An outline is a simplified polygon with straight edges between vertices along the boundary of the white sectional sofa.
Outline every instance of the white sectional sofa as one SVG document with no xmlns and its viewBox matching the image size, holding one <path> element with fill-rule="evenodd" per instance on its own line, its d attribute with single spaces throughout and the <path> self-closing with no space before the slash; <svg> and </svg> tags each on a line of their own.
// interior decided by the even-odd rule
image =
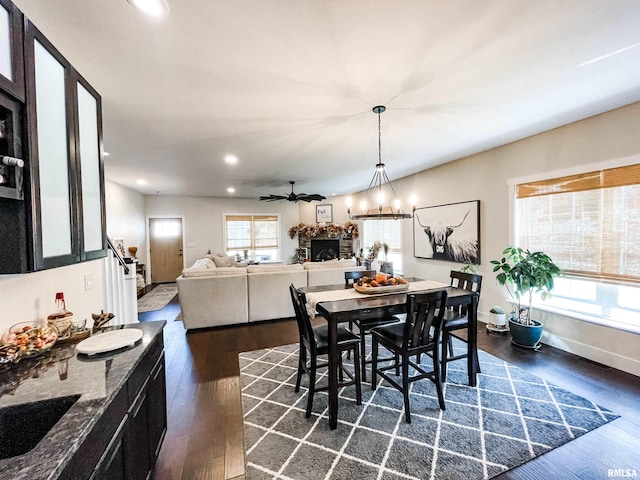
<svg viewBox="0 0 640 480">
<path fill-rule="evenodd" d="M 297 287 L 344 283 L 344 271 L 364 270 L 364 266 L 356 266 L 353 260 L 339 260 L 291 265 L 275 264 L 223 267 L 215 266 L 228 264 L 222 261 L 214 262 L 210 257 L 196 260 L 192 267 L 183 270 L 182 275 L 176 280 L 184 325 L 186 329 L 194 329 L 267 320 L 293 317 L 294 313 L 288 288 L 291 283 Z"/>
</svg>

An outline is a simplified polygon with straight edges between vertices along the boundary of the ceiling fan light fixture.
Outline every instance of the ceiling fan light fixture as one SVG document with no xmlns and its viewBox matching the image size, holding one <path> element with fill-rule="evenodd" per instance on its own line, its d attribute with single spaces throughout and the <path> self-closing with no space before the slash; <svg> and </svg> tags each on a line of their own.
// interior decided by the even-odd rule
<svg viewBox="0 0 640 480">
<path fill-rule="evenodd" d="M 383 106 L 376 106 L 371 110 L 378 115 L 378 162 L 375 166 L 375 171 L 368 188 L 359 203 L 359 211 L 352 213 L 351 208 L 353 204 L 351 197 L 347 197 L 347 212 L 351 220 L 382 219 L 397 219 L 412 218 L 416 208 L 417 198 L 414 194 L 410 199 L 412 207 L 411 213 L 404 212 L 401 207 L 401 203 L 396 194 L 392 184 L 386 173 L 384 164 L 381 160 L 381 129 L 380 116 L 387 108 Z M 370 203 L 377 206 L 370 208 L 366 207 Z"/>
<path fill-rule="evenodd" d="M 294 181 L 288 181 L 291 185 L 291 193 L 282 195 L 276 195 L 272 194 L 264 196 L 259 197 L 259 200 L 264 201 L 282 201 L 284 200 L 293 202 L 304 201 L 306 202 L 326 200 L 325 196 L 317 194 L 309 194 L 301 193 L 297 194 L 293 192 Z"/>
</svg>

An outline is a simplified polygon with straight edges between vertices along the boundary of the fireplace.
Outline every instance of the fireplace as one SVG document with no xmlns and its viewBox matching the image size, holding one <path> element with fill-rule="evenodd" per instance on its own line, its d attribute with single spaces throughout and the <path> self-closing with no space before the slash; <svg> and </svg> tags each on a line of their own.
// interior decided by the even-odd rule
<svg viewBox="0 0 640 480">
<path fill-rule="evenodd" d="M 311 252 L 310 259 L 312 262 L 316 262 L 337 259 L 340 257 L 340 241 L 337 239 L 311 239 Z"/>
</svg>

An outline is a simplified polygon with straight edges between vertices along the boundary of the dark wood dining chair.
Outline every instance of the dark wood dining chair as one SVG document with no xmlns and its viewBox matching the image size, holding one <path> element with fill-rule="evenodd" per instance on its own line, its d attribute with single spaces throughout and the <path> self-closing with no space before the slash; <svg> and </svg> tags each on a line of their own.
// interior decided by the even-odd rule
<svg viewBox="0 0 640 480">
<path fill-rule="evenodd" d="M 471 343 L 453 332 L 469 329 L 468 311 L 466 306 L 458 306 L 456 307 L 448 307 L 445 311 L 442 329 L 442 349 L 441 358 L 442 366 L 441 368 L 443 381 L 446 381 L 447 365 L 450 362 L 466 358 L 473 355 L 473 360 L 478 367 L 480 373 L 477 348 L 473 348 Z M 451 286 L 480 294 L 482 281 L 482 276 L 478 274 L 466 273 L 458 271 L 450 271 Z M 467 344 L 467 352 L 454 356 L 452 337 L 459 339 Z"/>
<path fill-rule="evenodd" d="M 353 329 L 353 324 L 357 325 L 361 340 L 360 352 L 361 364 L 362 380 L 366 382 L 366 365 L 371 364 L 371 360 L 367 360 L 366 349 L 366 337 L 369 333 L 371 329 L 378 326 L 401 321 L 398 317 L 392 316 L 388 316 L 379 318 L 362 320 L 349 321 L 349 329 Z M 344 273 L 345 279 L 345 287 L 351 286 L 360 279 L 366 276 L 370 278 L 375 278 L 376 274 L 375 270 L 363 271 L 349 271 Z"/>
<path fill-rule="evenodd" d="M 350 271 L 344 272 L 345 282 L 345 288 L 351 286 L 355 283 L 360 279 L 366 276 L 371 278 L 375 278 L 376 274 L 376 270 L 362 270 L 360 271 Z"/>
<path fill-rule="evenodd" d="M 435 384 L 440 409 L 445 410 L 443 383 L 439 362 L 438 345 L 447 296 L 445 290 L 426 293 L 413 293 L 407 295 L 406 310 L 406 320 L 403 322 L 376 327 L 371 330 L 372 340 L 372 390 L 377 389 L 377 375 L 381 376 L 402 393 L 404 397 L 405 418 L 407 423 L 411 423 L 409 391 L 411 383 L 428 378 Z M 394 354 L 393 364 L 379 367 L 379 362 L 384 361 L 378 358 L 379 344 Z M 423 353 L 433 358 L 433 367 L 432 371 L 426 371 L 423 366 L 411 360 L 411 357 L 419 358 Z M 387 372 L 395 369 L 396 378 L 391 376 Z M 396 379 L 398 375 L 401 375 L 401 383 Z M 410 376 L 410 366 L 414 373 Z"/>
<path fill-rule="evenodd" d="M 324 324 L 313 327 L 306 308 L 307 303 L 305 294 L 291 283 L 290 292 L 296 316 L 300 342 L 298 367 L 295 388 L 295 392 L 299 392 L 303 372 L 309 376 L 309 387 L 305 417 L 309 418 L 311 414 L 314 396 L 316 392 L 328 390 L 328 386 L 316 387 L 316 375 L 318 368 L 328 367 L 328 362 L 320 362 L 318 356 L 327 355 L 329 351 L 328 334 L 328 325 Z M 338 388 L 355 385 L 356 391 L 356 401 L 359 406 L 362 402 L 359 354 L 360 337 L 343 325 L 338 325 L 337 334 L 337 346 L 339 357 L 339 377 Z M 343 366 L 342 355 L 343 351 L 353 351 L 354 357 L 354 370 L 353 374 Z M 345 373 L 350 380 L 344 381 Z"/>
</svg>

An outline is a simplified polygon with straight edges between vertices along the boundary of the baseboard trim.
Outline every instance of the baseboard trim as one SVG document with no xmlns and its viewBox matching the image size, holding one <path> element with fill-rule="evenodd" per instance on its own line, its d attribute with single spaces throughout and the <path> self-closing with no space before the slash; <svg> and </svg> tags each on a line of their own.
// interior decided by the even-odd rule
<svg viewBox="0 0 640 480">
<path fill-rule="evenodd" d="M 636 376 L 640 377 L 640 361 L 630 358 L 605 350 L 573 340 L 551 334 L 545 330 L 542 337 L 541 342 L 545 344 L 566 352 L 576 355 L 591 361 L 629 373 Z M 478 321 L 482 323 L 488 323 L 489 315 L 483 312 L 479 312 Z"/>
<path fill-rule="evenodd" d="M 542 343 L 552 346 L 559 349 L 598 363 L 603 364 L 640 377 L 640 361 L 630 358 L 586 344 L 545 332 L 542 338 Z"/>
</svg>

